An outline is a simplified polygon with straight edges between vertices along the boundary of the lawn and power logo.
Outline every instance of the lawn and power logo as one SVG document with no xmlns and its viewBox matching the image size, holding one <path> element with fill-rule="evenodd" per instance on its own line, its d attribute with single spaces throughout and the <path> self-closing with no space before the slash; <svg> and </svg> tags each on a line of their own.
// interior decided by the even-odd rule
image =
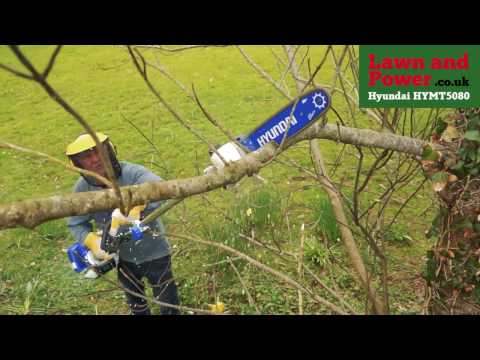
<svg viewBox="0 0 480 360">
<path fill-rule="evenodd" d="M 443 107 L 480 107 L 480 46 L 476 45 L 361 45 L 360 50 L 359 76 L 360 82 L 360 108 L 393 107 L 416 107 L 420 108 Z"/>
</svg>

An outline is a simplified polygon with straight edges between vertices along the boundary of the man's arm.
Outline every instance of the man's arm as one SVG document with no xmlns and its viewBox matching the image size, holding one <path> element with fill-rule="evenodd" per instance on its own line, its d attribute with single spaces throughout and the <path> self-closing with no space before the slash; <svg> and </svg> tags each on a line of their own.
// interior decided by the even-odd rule
<svg viewBox="0 0 480 360">
<path fill-rule="evenodd" d="M 91 223 L 92 217 L 88 214 L 84 215 L 80 215 L 71 217 L 67 219 L 67 225 L 72 235 L 77 242 L 83 244 L 88 234 L 93 231 L 93 227 Z M 76 193 L 88 191 L 88 185 L 81 177 L 76 183 L 73 188 L 73 192 Z"/>
<path fill-rule="evenodd" d="M 99 260 L 104 260 L 109 258 L 109 254 L 101 249 L 101 236 L 97 235 L 93 230 L 90 217 L 89 215 L 84 215 L 80 216 L 70 217 L 67 224 L 72 235 L 76 241 L 82 244 L 92 251 L 95 257 Z"/>
<path fill-rule="evenodd" d="M 79 216 L 74 216 L 69 218 L 67 222 L 68 227 L 70 232 L 76 241 L 83 245 L 86 238 L 89 233 L 93 232 L 93 227 L 90 221 L 91 220 L 89 215 L 81 215 Z"/>
</svg>

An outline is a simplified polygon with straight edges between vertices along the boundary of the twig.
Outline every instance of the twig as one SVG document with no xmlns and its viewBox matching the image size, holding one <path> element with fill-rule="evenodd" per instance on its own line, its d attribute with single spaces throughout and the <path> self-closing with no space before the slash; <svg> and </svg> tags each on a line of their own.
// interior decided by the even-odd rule
<svg viewBox="0 0 480 360">
<path fill-rule="evenodd" d="M 247 62 L 265 79 L 269 82 L 285 97 L 289 100 L 291 101 L 292 97 L 283 89 L 281 87 L 268 73 L 253 61 L 241 46 L 236 46 Z"/>
<path fill-rule="evenodd" d="M 226 251 L 234 254 L 242 258 L 250 263 L 255 266 L 271 274 L 280 279 L 286 283 L 298 289 L 312 297 L 316 302 L 322 304 L 326 306 L 335 312 L 339 314 L 345 315 L 346 314 L 342 309 L 335 305 L 331 303 L 327 300 L 314 293 L 310 290 L 284 274 L 278 271 L 273 269 L 243 253 L 226 245 L 219 243 L 205 240 L 197 238 L 192 236 L 175 234 L 169 233 L 168 236 L 174 237 L 187 240 L 192 241 L 219 248 Z"/>
<path fill-rule="evenodd" d="M 218 47 L 227 47 L 231 45 L 187 45 L 180 47 L 174 47 L 172 48 L 166 47 L 162 45 L 135 45 L 136 48 L 142 48 L 155 49 L 164 51 L 169 52 L 179 52 L 187 50 L 195 49 L 199 48 Z"/>
<path fill-rule="evenodd" d="M 202 104 L 196 92 L 193 83 L 192 86 L 192 91 L 194 96 L 194 100 L 206 118 L 226 136 L 230 141 L 234 143 L 242 149 L 245 153 L 249 152 L 249 150 L 242 145 L 234 136 L 215 119 L 210 115 Z"/>
<path fill-rule="evenodd" d="M 19 77 L 24 78 L 30 80 L 34 80 L 33 76 L 31 76 L 27 74 L 21 72 L 7 66 L 3 64 L 0 64 L 0 68 L 5 70 Z"/>
<path fill-rule="evenodd" d="M 307 63 L 310 59 L 309 55 L 308 57 L 310 50 L 310 45 L 307 45 L 306 51 L 302 58 L 302 59 L 299 65 L 298 64 L 298 68 L 300 71 L 307 59 Z"/>
<path fill-rule="evenodd" d="M 230 261 L 237 261 L 242 259 L 240 257 L 236 257 L 231 259 L 228 257 L 227 260 L 222 260 L 214 263 L 208 264 L 202 264 L 202 267 L 206 268 L 207 267 L 211 267 L 223 264 Z"/>
<path fill-rule="evenodd" d="M 239 236 L 246 239 L 255 245 L 260 246 L 268 250 L 273 252 L 277 255 L 284 260 L 288 260 L 282 255 L 287 255 L 296 259 L 296 255 L 290 252 L 285 251 L 281 249 L 275 248 L 274 248 L 254 239 L 253 237 L 250 237 L 240 233 Z"/>
<path fill-rule="evenodd" d="M 317 176 L 311 171 L 294 160 L 290 158 L 284 153 L 282 153 L 282 158 L 285 158 L 285 160 L 277 158 L 276 161 L 277 162 L 283 165 L 293 167 L 304 173 L 313 179 L 317 180 Z"/>
<path fill-rule="evenodd" d="M 156 64 L 153 64 L 147 61 L 147 65 L 157 70 L 168 79 L 174 83 L 178 87 L 191 99 L 193 100 L 193 94 L 189 93 L 187 89 L 179 80 L 175 78 L 167 71 L 165 67 L 161 65 L 157 53 L 153 54 L 155 55 Z"/>
<path fill-rule="evenodd" d="M 167 303 L 160 301 L 153 297 L 149 297 L 131 290 L 111 280 L 104 276 L 101 276 L 100 279 L 114 285 L 118 288 L 136 297 L 138 297 L 148 301 L 150 301 L 161 306 L 177 309 L 178 310 L 191 311 L 196 313 L 212 315 L 219 315 L 219 313 L 214 312 L 206 310 L 179 305 L 175 305 Z"/>
<path fill-rule="evenodd" d="M 256 245 L 259 245 L 272 252 L 283 260 L 293 262 L 297 260 L 297 255 L 286 251 L 280 250 L 270 247 L 267 245 L 242 234 L 239 234 L 239 236 L 244 238 Z M 303 266 L 306 271 L 325 289 L 332 295 L 336 298 L 347 308 L 354 314 L 357 312 L 345 301 L 343 297 L 338 294 L 338 293 L 331 289 L 314 274 L 312 270 L 311 270 L 304 264 Z M 342 270 L 349 274 L 351 273 L 339 264 Z M 281 255 L 287 255 L 291 257 L 291 260 Z"/>
<path fill-rule="evenodd" d="M 298 263 L 297 271 L 298 273 L 299 279 L 303 281 L 304 276 L 303 271 L 304 246 L 305 229 L 305 225 L 306 224 L 302 223 L 301 228 L 300 239 L 300 243 L 298 255 L 297 259 Z M 298 289 L 298 303 L 299 315 L 303 315 L 304 314 L 303 303 L 303 296 L 302 292 Z"/>
<path fill-rule="evenodd" d="M 212 144 L 208 141 L 198 132 L 194 129 L 171 107 L 155 88 L 146 75 L 145 68 L 143 70 L 138 62 L 137 57 L 138 56 L 144 65 L 146 64 L 144 58 L 137 49 L 134 49 L 137 55 L 136 57 L 130 45 L 127 48 L 137 70 L 141 76 L 144 80 L 147 86 L 150 90 L 165 108 L 173 115 L 176 120 L 200 140 L 208 146 L 209 150 L 216 154 L 221 160 L 225 164 L 227 164 L 226 160 L 225 160 Z"/>
<path fill-rule="evenodd" d="M 220 130 L 227 138 L 238 146 L 246 152 L 248 152 L 246 148 L 225 128 L 214 118 L 213 118 L 200 101 L 200 100 L 193 84 L 192 85 L 192 93 L 188 91 L 186 87 L 179 81 L 170 74 L 160 63 L 157 56 L 156 58 L 157 63 L 158 64 L 154 65 L 148 62 L 146 63 L 150 66 L 161 72 L 165 77 L 174 83 L 195 103 L 200 109 L 209 122 Z"/>
<path fill-rule="evenodd" d="M 314 84 L 314 79 L 316 75 L 320 70 L 323 66 L 326 61 L 329 51 L 332 52 L 333 52 L 332 47 L 333 46 L 329 45 L 324 56 L 324 57 L 317 66 L 314 71 L 310 76 L 310 77 L 306 82 L 301 91 L 302 92 L 311 84 L 315 85 Z M 298 72 L 297 72 L 294 77 L 294 78 L 298 77 Z"/>
<path fill-rule="evenodd" d="M 269 47 L 270 52 L 276 60 L 277 71 L 278 70 L 281 74 L 285 66 L 285 62 L 278 56 L 272 48 L 273 47 Z M 277 83 L 281 84 L 286 91 L 289 96 L 290 96 L 290 92 L 284 76 L 280 78 Z"/>
<path fill-rule="evenodd" d="M 177 199 L 173 199 L 169 201 L 164 205 L 159 208 L 156 209 L 147 216 L 141 222 L 142 225 L 146 225 L 153 221 L 159 217 L 178 204 L 182 202 L 185 198 L 179 198 Z"/>
<path fill-rule="evenodd" d="M 156 153 L 157 153 L 160 157 L 161 153 L 154 143 L 144 134 L 142 130 L 131 121 L 127 119 L 123 113 L 120 113 L 124 120 L 128 122 L 131 126 L 135 128 L 142 137 L 152 146 Z"/>
<path fill-rule="evenodd" d="M 389 231 L 387 230 L 392 226 L 396 219 L 403 209 L 408 203 L 423 187 L 423 186 L 428 179 L 426 177 L 422 182 L 417 188 L 406 200 L 397 211 L 396 213 L 389 224 L 386 228 L 385 231 Z"/>
<path fill-rule="evenodd" d="M 49 62 L 42 75 L 45 80 L 46 80 L 53 67 L 55 61 L 63 45 L 58 45 L 50 58 Z"/>
<path fill-rule="evenodd" d="M 227 215 L 227 213 L 218 207 L 209 200 L 206 195 L 200 194 L 203 199 L 204 200 L 211 206 L 215 208 L 217 211 L 221 212 L 225 219 L 226 219 L 233 222 L 234 220 L 234 219 Z"/>
<path fill-rule="evenodd" d="M 4 148 L 11 149 L 22 152 L 31 154 L 45 158 L 52 162 L 59 164 L 70 170 L 89 176 L 93 177 L 101 182 L 106 185 L 110 187 L 112 186 L 112 183 L 107 179 L 93 172 L 67 164 L 47 154 L 39 152 L 8 143 L 0 142 L 0 147 Z"/>
<path fill-rule="evenodd" d="M 241 276 L 239 272 L 231 259 L 228 257 L 227 259 L 231 266 L 235 272 L 247 296 L 250 306 L 251 306 L 255 307 L 256 313 L 259 314 L 261 313 L 259 309 L 253 299 Z"/>
<path fill-rule="evenodd" d="M 283 82 L 283 81 L 285 77 L 289 72 L 294 62 L 295 57 L 297 53 L 300 48 L 300 46 L 297 46 L 294 51 L 293 55 L 291 57 L 290 55 L 288 51 L 288 50 L 286 52 L 289 59 L 289 62 L 279 80 L 279 82 Z M 284 44 L 284 46 L 283 46 L 285 50 L 288 49 Z"/>
<path fill-rule="evenodd" d="M 340 301 L 340 303 L 346 307 L 352 314 L 356 314 L 357 313 L 350 304 L 346 302 L 346 301 L 340 294 L 329 287 L 308 267 L 304 264 L 304 268 L 306 271 L 320 286 L 326 290 L 333 296 Z M 350 274 L 346 269 L 341 269 L 344 270 L 346 273 Z"/>
</svg>

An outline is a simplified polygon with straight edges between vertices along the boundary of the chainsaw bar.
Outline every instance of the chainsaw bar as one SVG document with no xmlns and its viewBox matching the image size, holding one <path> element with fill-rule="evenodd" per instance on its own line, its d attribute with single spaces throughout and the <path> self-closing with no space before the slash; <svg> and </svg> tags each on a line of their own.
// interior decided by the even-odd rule
<svg viewBox="0 0 480 360">
<path fill-rule="evenodd" d="M 306 129 L 314 123 L 318 118 L 326 113 L 331 103 L 330 98 L 325 90 L 317 88 L 305 94 L 293 101 L 278 112 L 244 138 L 240 139 L 240 143 L 250 151 L 256 151 L 268 143 L 274 140 L 279 146 L 286 134 L 286 140 L 298 134 Z"/>
</svg>

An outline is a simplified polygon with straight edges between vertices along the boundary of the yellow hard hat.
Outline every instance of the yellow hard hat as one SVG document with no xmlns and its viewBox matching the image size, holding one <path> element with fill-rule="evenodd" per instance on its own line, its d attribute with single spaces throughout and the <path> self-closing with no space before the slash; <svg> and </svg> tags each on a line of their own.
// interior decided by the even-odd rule
<svg viewBox="0 0 480 360">
<path fill-rule="evenodd" d="M 94 148 L 96 146 L 95 142 L 93 138 L 90 134 L 82 134 L 73 142 L 67 146 L 66 153 L 67 156 L 75 155 L 87 150 Z M 97 131 L 96 135 L 101 144 L 109 138 L 104 134 Z"/>
</svg>

